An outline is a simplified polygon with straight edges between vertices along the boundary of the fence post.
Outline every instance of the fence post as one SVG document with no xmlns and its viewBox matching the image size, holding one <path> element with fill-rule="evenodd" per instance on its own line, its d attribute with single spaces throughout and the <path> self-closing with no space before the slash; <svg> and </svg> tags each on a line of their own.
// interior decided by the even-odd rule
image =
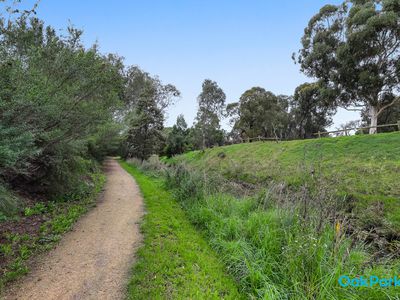
<svg viewBox="0 0 400 300">
<path fill-rule="evenodd" d="M 400 130 L 400 119 L 397 123 L 398 127 L 399 132 Z"/>
<path fill-rule="evenodd" d="M 318 131 L 318 138 L 321 138 L 321 133 L 322 132 Z"/>
</svg>

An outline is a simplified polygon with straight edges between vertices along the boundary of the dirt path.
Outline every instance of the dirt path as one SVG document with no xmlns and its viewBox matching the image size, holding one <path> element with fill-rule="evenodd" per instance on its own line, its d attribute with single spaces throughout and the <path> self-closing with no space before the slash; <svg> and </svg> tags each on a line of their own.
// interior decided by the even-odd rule
<svg viewBox="0 0 400 300">
<path fill-rule="evenodd" d="M 129 272 L 133 262 L 135 251 L 141 240 L 138 223 L 143 215 L 143 203 L 137 186 L 132 177 L 122 169 L 115 160 L 109 159 L 106 163 L 107 181 L 103 198 L 94 208 L 75 225 L 73 231 L 67 234 L 55 249 L 49 252 L 20 283 L 7 293 L 6 299 L 39 299 L 43 300 L 58 299 L 120 299 L 124 298 Z"/>
</svg>

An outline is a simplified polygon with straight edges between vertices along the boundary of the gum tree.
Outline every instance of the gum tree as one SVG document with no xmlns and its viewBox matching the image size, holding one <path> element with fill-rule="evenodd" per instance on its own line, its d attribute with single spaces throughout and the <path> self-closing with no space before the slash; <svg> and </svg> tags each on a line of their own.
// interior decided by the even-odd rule
<svg viewBox="0 0 400 300">
<path fill-rule="evenodd" d="M 197 132 L 202 136 L 197 140 L 201 139 L 201 145 L 202 149 L 209 147 L 221 142 L 223 138 L 223 133 L 220 129 L 220 120 L 224 113 L 225 107 L 226 95 L 216 82 L 208 79 L 205 79 L 202 85 L 202 91 L 198 97 L 198 112 L 197 112 L 195 128 Z"/>
<path fill-rule="evenodd" d="M 301 66 L 301 70 L 307 75 L 313 77 L 336 93 L 335 104 L 344 108 L 355 107 L 367 109 L 370 121 L 370 126 L 376 126 L 380 115 L 388 108 L 400 101 L 400 2 L 396 0 L 351 0 L 337 6 L 333 5 L 326 5 L 310 20 L 301 41 L 303 47 L 300 51 L 297 59 Z M 369 129 L 371 134 L 376 133 L 377 127 Z"/>
</svg>

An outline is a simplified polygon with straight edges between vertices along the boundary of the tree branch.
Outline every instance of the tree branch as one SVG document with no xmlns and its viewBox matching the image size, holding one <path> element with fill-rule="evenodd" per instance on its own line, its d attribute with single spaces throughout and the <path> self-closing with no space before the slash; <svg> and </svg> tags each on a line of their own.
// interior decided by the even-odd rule
<svg viewBox="0 0 400 300">
<path fill-rule="evenodd" d="M 400 100 L 400 96 L 399 96 L 392 101 L 392 102 L 387 104 L 380 108 L 377 114 L 378 117 L 385 109 L 386 109 L 390 107 L 396 103 L 396 102 Z"/>
</svg>

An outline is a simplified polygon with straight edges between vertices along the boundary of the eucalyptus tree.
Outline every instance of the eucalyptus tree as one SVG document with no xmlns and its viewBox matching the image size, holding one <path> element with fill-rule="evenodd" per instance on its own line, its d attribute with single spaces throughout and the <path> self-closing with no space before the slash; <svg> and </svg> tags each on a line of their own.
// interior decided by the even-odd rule
<svg viewBox="0 0 400 300">
<path fill-rule="evenodd" d="M 202 85 L 202 91 L 198 97 L 198 110 L 195 122 L 195 132 L 198 147 L 204 148 L 223 143 L 224 134 L 220 127 L 220 120 L 224 114 L 225 108 L 226 95 L 216 82 L 208 79 L 205 79 Z"/>
<path fill-rule="evenodd" d="M 329 94 L 329 90 L 325 90 L 318 85 L 318 83 L 304 83 L 297 87 L 295 91 L 294 96 L 291 102 L 291 113 L 296 130 L 296 137 L 305 138 L 312 138 L 314 133 L 325 130 L 326 127 L 332 124 L 332 116 L 336 110 L 334 105 L 332 105 L 332 95 Z"/>
<path fill-rule="evenodd" d="M 160 144 L 164 141 L 163 128 L 164 116 L 166 108 L 174 102 L 179 97 L 180 93 L 172 84 L 163 85 L 157 77 L 153 77 L 135 66 L 128 68 L 125 74 L 125 85 L 123 98 L 125 102 L 126 108 L 124 117 L 126 124 L 125 140 L 123 141 L 124 157 L 136 157 L 142 160 L 149 158 L 152 154 L 156 154 L 160 148 Z"/>
<path fill-rule="evenodd" d="M 253 87 L 242 94 L 238 102 L 228 104 L 227 109 L 227 113 L 230 117 L 234 130 L 239 132 L 242 138 L 263 137 L 285 137 L 287 133 L 287 127 L 289 123 L 288 107 L 289 103 L 289 97 L 280 95 L 278 96 L 260 87 Z"/>
<path fill-rule="evenodd" d="M 351 0 L 339 5 L 327 5 L 321 8 L 319 12 L 311 18 L 302 38 L 302 48 L 299 52 L 298 60 L 304 73 L 319 80 L 321 85 L 325 85 L 336 93 L 335 103 L 346 108 L 352 107 L 360 107 L 368 111 L 371 126 L 376 126 L 378 122 L 378 117 L 388 108 L 400 101 L 399 95 L 400 89 L 400 4 L 398 0 Z M 370 128 L 370 133 L 377 133 L 377 128 Z"/>
</svg>

